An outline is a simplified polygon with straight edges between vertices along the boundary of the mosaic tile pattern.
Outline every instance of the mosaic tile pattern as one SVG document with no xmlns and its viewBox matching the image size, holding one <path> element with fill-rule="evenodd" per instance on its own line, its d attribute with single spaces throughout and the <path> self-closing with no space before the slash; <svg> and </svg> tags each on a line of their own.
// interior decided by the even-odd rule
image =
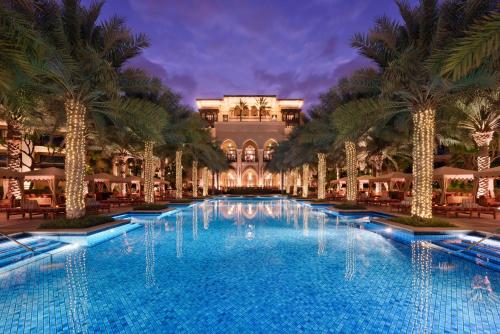
<svg viewBox="0 0 500 334">
<path fill-rule="evenodd" d="M 331 217 L 312 208 L 287 200 L 239 200 L 209 201 L 156 221 L 152 219 L 141 222 L 144 226 L 93 247 L 81 247 L 23 267 L 0 277 L 0 333 L 334 333 L 500 333 L 499 306 L 500 274 L 430 248 L 425 242 L 418 241 L 405 245 Z"/>
</svg>

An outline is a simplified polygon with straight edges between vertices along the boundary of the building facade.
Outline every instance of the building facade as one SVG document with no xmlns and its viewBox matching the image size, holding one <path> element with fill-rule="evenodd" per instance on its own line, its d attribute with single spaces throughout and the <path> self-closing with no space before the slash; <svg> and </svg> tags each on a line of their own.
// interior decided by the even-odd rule
<svg viewBox="0 0 500 334">
<path fill-rule="evenodd" d="M 287 138 L 292 129 L 301 123 L 302 119 L 301 111 L 303 104 L 303 99 L 281 99 L 274 95 L 226 95 L 220 99 L 196 99 L 199 115 L 206 120 L 213 136 L 220 144 L 230 163 L 230 169 L 219 176 L 219 187 L 225 188 L 242 187 L 254 187 L 277 188 L 281 186 L 281 180 L 280 175 L 271 173 L 266 170 L 266 164 L 271 160 L 273 148 L 281 141 Z"/>
</svg>

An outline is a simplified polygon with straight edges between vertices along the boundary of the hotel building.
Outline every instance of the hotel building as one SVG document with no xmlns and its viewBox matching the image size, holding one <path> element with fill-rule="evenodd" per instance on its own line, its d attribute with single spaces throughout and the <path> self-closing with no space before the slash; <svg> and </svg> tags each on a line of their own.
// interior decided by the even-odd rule
<svg viewBox="0 0 500 334">
<path fill-rule="evenodd" d="M 214 138 L 220 144 L 230 163 L 230 169 L 219 176 L 219 187 L 225 188 L 238 187 L 257 187 L 276 188 L 280 187 L 281 178 L 279 174 L 274 174 L 266 171 L 266 164 L 271 160 L 273 147 L 288 136 L 293 128 L 301 123 L 302 119 L 301 111 L 303 104 L 303 99 L 281 99 L 274 95 L 226 95 L 219 99 L 196 99 L 199 115 L 206 120 Z"/>
</svg>

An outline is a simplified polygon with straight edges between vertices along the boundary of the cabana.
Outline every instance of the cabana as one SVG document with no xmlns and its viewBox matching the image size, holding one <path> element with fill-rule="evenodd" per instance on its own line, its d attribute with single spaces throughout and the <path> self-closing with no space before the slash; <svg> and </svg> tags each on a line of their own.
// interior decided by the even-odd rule
<svg viewBox="0 0 500 334">
<path fill-rule="evenodd" d="M 89 183 L 89 192 L 93 192 L 94 193 L 98 190 L 102 193 L 103 188 L 98 186 L 100 185 L 99 184 L 105 184 L 109 192 L 111 192 L 111 185 L 114 184 L 122 184 L 128 182 L 124 178 L 106 173 L 96 173 L 98 174 L 94 174 L 86 176 L 85 178 Z M 97 188 L 101 188 L 99 189 L 95 189 L 97 184 Z"/>
<path fill-rule="evenodd" d="M 358 185 L 358 190 L 363 190 L 363 187 L 365 184 L 369 184 L 370 180 L 373 179 L 373 176 L 368 175 L 365 175 L 357 177 Z M 342 177 L 344 178 L 339 178 L 341 179 L 331 181 L 332 184 L 339 184 L 343 185 L 347 183 L 347 177 Z"/>
<path fill-rule="evenodd" d="M 126 178 L 125 178 L 128 185 L 129 185 L 130 193 L 132 193 L 132 186 L 134 183 L 136 191 L 135 194 L 141 194 L 141 185 L 144 184 L 144 178 L 142 178 L 138 176 L 133 176 L 133 175 Z"/>
<path fill-rule="evenodd" d="M 57 187 L 60 181 L 65 181 L 65 173 L 64 169 L 57 168 L 53 167 L 48 167 L 50 168 L 45 168 L 31 171 L 24 173 L 24 181 L 42 181 L 47 182 L 52 196 L 49 204 L 49 199 L 45 198 L 36 198 L 39 205 L 44 206 L 55 206 L 56 204 Z"/>
<path fill-rule="evenodd" d="M 475 171 L 471 170 L 464 169 L 452 167 L 446 166 L 434 169 L 433 174 L 433 180 L 439 183 L 442 190 L 440 200 L 441 205 L 448 202 L 447 195 L 446 191 L 448 187 L 451 180 L 473 180 Z M 458 197 L 458 202 L 455 204 L 460 204 L 463 197 Z"/>
<path fill-rule="evenodd" d="M 477 180 L 476 181 L 476 189 L 477 187 L 477 182 L 479 178 L 486 178 L 490 179 L 488 183 L 488 191 L 491 198 L 495 198 L 496 197 L 494 191 L 494 185 L 493 181 L 496 179 L 500 178 L 500 166 L 492 168 L 486 169 L 485 169 L 481 171 L 474 172 L 474 176 Z"/>
<path fill-rule="evenodd" d="M 399 172 L 392 172 L 390 173 L 374 177 L 369 180 L 370 185 L 374 183 L 376 188 L 375 192 L 377 195 L 382 192 L 381 185 L 385 185 L 386 191 L 408 191 L 410 187 L 410 184 L 412 180 L 412 175 L 410 174 Z M 405 183 L 403 187 L 400 186 L 401 183 Z M 372 186 L 369 187 L 372 188 Z"/>
</svg>

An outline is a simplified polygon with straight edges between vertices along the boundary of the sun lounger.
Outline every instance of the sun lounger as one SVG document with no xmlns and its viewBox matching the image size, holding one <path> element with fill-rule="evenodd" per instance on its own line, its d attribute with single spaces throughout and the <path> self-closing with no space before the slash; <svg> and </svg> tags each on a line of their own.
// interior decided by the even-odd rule
<svg viewBox="0 0 500 334">
<path fill-rule="evenodd" d="M 86 198 L 86 211 L 89 212 L 93 212 L 106 211 L 106 209 L 109 213 L 111 210 L 111 205 L 106 203 L 101 203 L 92 198 L 88 198 L 87 200 Z"/>
<path fill-rule="evenodd" d="M 475 203 L 473 199 L 463 199 L 461 204 L 457 206 L 451 206 L 446 209 L 446 215 L 455 214 L 455 217 L 458 217 L 459 214 L 468 214 L 471 219 L 473 214 L 477 212 L 477 217 L 479 217 L 483 214 L 491 214 L 495 220 L 496 218 L 496 214 L 497 210 L 493 207 L 487 207 L 478 205 L 480 204 Z"/>
<path fill-rule="evenodd" d="M 65 212 L 65 208 L 50 208 L 40 207 L 36 200 L 25 200 L 20 201 L 20 207 L 16 208 L 10 208 L 6 209 L 6 218 L 8 219 L 14 215 L 20 215 L 24 218 L 28 215 L 29 219 L 32 219 L 34 215 L 41 215 L 46 219 L 49 215 L 54 218 L 56 214 Z"/>
</svg>

